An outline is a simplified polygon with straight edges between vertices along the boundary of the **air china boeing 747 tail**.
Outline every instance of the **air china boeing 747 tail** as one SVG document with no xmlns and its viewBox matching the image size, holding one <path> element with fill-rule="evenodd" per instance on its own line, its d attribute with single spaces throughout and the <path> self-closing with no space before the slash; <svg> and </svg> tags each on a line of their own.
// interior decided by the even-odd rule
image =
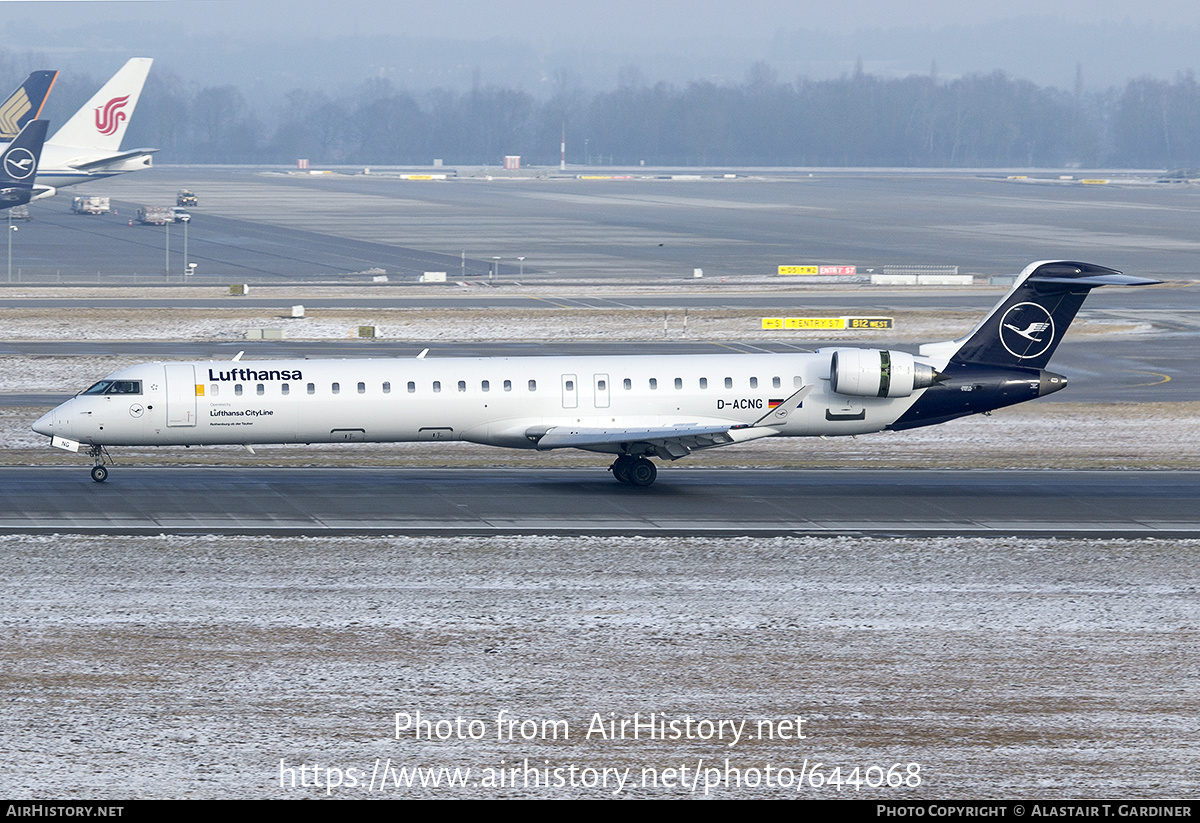
<svg viewBox="0 0 1200 823">
<path fill-rule="evenodd" d="M 114 446 L 426 441 L 460 440 L 502 447 L 543 450 L 569 448 L 616 455 L 610 469 L 620 483 L 649 487 L 658 475 L 653 459 L 674 460 L 694 452 L 769 437 L 853 435 L 926 426 L 1027 401 L 1065 388 L 1067 380 L 1045 368 L 1091 288 L 1107 285 L 1132 286 L 1156 283 L 1097 265 L 1065 261 L 1045 261 L 1028 265 L 1004 299 L 970 332 L 958 340 L 921 345 L 917 354 L 897 350 L 839 347 L 809 353 L 629 356 L 172 362 L 137 365 L 112 374 L 41 417 L 32 427 L 61 449 L 84 450 L 93 458 L 92 479 L 107 479 L 106 448 Z"/>
</svg>

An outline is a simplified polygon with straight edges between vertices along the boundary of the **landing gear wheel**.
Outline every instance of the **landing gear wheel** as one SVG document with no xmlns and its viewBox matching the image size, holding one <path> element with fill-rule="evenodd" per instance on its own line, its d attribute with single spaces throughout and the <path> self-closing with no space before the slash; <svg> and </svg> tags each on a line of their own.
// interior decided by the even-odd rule
<svg viewBox="0 0 1200 823">
<path fill-rule="evenodd" d="M 657 470 L 654 464 L 646 458 L 638 458 L 633 463 L 629 470 L 629 482 L 636 487 L 647 487 L 654 483 L 657 476 Z"/>
<path fill-rule="evenodd" d="M 102 483 L 107 479 L 108 471 L 104 465 L 96 465 L 90 470 L 91 478 L 98 483 Z"/>
<path fill-rule="evenodd" d="M 623 484 L 631 484 L 630 471 L 635 459 L 627 455 L 622 455 L 615 460 L 613 464 L 609 467 L 616 479 Z"/>
</svg>

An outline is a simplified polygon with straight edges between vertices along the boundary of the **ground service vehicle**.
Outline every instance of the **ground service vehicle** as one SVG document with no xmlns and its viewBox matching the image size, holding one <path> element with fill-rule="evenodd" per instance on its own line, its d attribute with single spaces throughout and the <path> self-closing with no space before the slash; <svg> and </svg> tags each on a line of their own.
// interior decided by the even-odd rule
<svg viewBox="0 0 1200 823">
<path fill-rule="evenodd" d="M 72 201 L 71 212 L 78 214 L 84 214 L 97 215 L 110 213 L 110 198 L 98 196 L 75 196 Z"/>
<path fill-rule="evenodd" d="M 136 218 L 139 223 L 145 225 L 162 225 L 175 222 L 175 216 L 174 207 L 164 206 L 145 206 L 138 209 Z"/>
</svg>

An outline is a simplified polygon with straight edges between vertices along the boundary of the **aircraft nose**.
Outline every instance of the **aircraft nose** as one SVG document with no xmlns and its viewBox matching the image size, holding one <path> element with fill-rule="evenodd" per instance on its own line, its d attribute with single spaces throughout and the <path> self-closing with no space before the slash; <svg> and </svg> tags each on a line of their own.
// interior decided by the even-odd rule
<svg viewBox="0 0 1200 823">
<path fill-rule="evenodd" d="M 54 436 L 54 421 L 56 410 L 51 410 L 34 422 L 31 427 L 34 432 L 48 436 Z"/>
</svg>

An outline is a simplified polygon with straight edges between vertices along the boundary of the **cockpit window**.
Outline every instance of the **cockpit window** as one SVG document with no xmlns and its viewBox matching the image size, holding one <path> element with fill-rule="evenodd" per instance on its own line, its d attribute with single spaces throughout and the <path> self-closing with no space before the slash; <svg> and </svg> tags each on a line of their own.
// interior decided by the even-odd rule
<svg viewBox="0 0 1200 823">
<path fill-rule="evenodd" d="M 107 394 L 138 395 L 142 394 L 142 381 L 120 380 L 101 380 L 82 393 L 86 395 L 96 395 Z"/>
</svg>

